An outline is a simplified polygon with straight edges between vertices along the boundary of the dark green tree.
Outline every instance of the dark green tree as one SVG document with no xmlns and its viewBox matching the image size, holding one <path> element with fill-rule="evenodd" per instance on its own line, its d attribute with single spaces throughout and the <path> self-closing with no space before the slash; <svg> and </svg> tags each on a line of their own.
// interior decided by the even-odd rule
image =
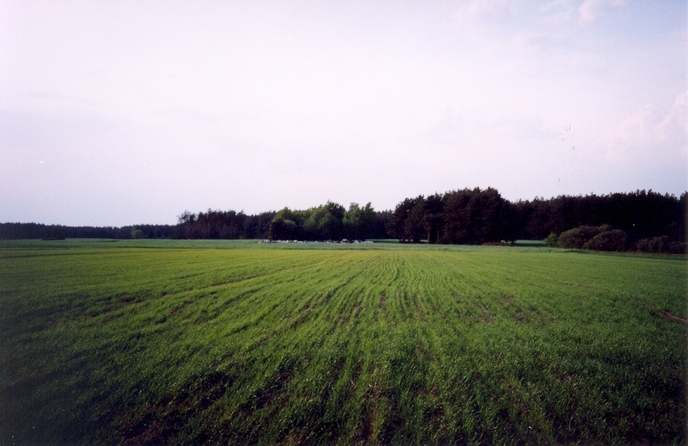
<svg viewBox="0 0 688 446">
<path fill-rule="evenodd" d="M 427 236 L 428 243 L 438 243 L 440 234 L 443 226 L 444 220 L 443 214 L 444 212 L 444 203 L 441 195 L 436 194 L 428 196 L 424 204 L 424 224 Z"/>
</svg>

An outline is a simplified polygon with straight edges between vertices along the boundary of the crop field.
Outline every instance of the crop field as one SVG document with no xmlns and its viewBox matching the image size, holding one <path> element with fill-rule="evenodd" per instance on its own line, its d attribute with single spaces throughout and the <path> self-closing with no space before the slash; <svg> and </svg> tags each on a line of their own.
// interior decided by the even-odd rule
<svg viewBox="0 0 688 446">
<path fill-rule="evenodd" d="M 587 253 L 536 247 L 483 247 L 380 244 L 366 245 L 263 245 L 253 242 L 121 241 L 66 240 L 1 242 L 0 256 L 0 444 L 71 443 L 100 444 L 274 443 L 289 444 L 527 444 L 554 443 L 616 444 L 639 443 L 681 444 L 686 442 L 687 263 L 684 257 L 656 257 Z"/>
</svg>

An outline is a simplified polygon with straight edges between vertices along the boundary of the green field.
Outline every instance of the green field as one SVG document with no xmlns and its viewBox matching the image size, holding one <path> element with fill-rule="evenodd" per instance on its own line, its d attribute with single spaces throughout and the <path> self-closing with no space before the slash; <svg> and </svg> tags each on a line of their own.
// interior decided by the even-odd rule
<svg viewBox="0 0 688 446">
<path fill-rule="evenodd" d="M 367 245 L 261 245 L 254 242 L 66 240 L 1 242 L 0 249 L 0 443 L 260 443 L 311 444 L 444 443 L 448 444 L 533 443 L 685 443 L 686 437 L 687 264 L 685 258 L 596 254 L 536 247 L 478 247 L 381 244 Z"/>
</svg>

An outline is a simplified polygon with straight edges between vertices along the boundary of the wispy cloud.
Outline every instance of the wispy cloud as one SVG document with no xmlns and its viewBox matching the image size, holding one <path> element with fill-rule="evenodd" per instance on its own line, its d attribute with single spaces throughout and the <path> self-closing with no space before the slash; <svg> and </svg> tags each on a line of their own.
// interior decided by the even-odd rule
<svg viewBox="0 0 688 446">
<path fill-rule="evenodd" d="M 585 25 L 600 19 L 605 16 L 621 10 L 626 6 L 626 0 L 582 0 L 553 0 L 540 7 L 538 13 L 540 20 L 544 23 L 557 25 L 575 23 L 579 25 Z"/>
<path fill-rule="evenodd" d="M 457 22 L 464 24 L 473 22 L 501 20 L 510 17 L 518 6 L 518 2 L 510 0 L 470 0 L 459 7 L 456 13 Z"/>
<path fill-rule="evenodd" d="M 575 15 L 575 4 L 574 0 L 554 0 L 544 5 L 539 9 L 538 13 L 540 21 L 547 24 L 553 24 L 555 25 L 569 23 Z"/>
<path fill-rule="evenodd" d="M 629 116 L 616 128 L 603 134 L 603 145 L 608 159 L 615 163 L 629 163 L 635 160 L 655 158 L 664 159 L 674 159 L 688 156 L 688 120 L 687 93 L 683 92 L 677 95 L 672 104 L 648 104 L 640 110 Z"/>
<path fill-rule="evenodd" d="M 458 7 L 454 15 L 455 23 L 470 35 L 475 38 L 483 38 L 485 35 L 498 30 L 503 26 L 508 26 L 516 17 L 523 2 L 519 0 L 471 0 Z"/>
<path fill-rule="evenodd" d="M 585 24 L 592 22 L 606 15 L 616 11 L 626 6 L 625 0 L 584 0 L 578 9 L 580 21 Z"/>
</svg>

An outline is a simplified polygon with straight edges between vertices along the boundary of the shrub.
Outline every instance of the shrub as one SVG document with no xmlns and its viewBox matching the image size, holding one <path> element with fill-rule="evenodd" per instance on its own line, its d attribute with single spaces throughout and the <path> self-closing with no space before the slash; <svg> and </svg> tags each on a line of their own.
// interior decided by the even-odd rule
<svg viewBox="0 0 688 446">
<path fill-rule="evenodd" d="M 670 243 L 669 252 L 675 254 L 684 254 L 688 253 L 688 247 L 687 247 L 685 242 L 675 241 L 674 241 Z"/>
<path fill-rule="evenodd" d="M 670 253 L 677 254 L 686 253 L 686 243 L 678 241 L 673 241 L 666 235 L 665 235 L 642 239 L 636 243 L 635 247 L 638 251 L 650 253 Z"/>
<path fill-rule="evenodd" d="M 600 228 L 592 226 L 580 226 L 580 227 L 565 231 L 560 234 L 558 241 L 559 246 L 565 248 L 575 248 L 579 249 L 583 248 L 583 245 L 601 232 L 602 232 Z"/>
<path fill-rule="evenodd" d="M 551 232 L 545 239 L 544 241 L 548 246 L 553 247 L 557 246 L 558 244 L 558 237 L 555 232 Z"/>
<path fill-rule="evenodd" d="M 583 245 L 583 249 L 587 249 L 603 251 L 623 251 L 626 247 L 627 237 L 624 231 L 618 229 L 614 230 L 609 230 L 601 232 L 595 236 Z"/>
</svg>

